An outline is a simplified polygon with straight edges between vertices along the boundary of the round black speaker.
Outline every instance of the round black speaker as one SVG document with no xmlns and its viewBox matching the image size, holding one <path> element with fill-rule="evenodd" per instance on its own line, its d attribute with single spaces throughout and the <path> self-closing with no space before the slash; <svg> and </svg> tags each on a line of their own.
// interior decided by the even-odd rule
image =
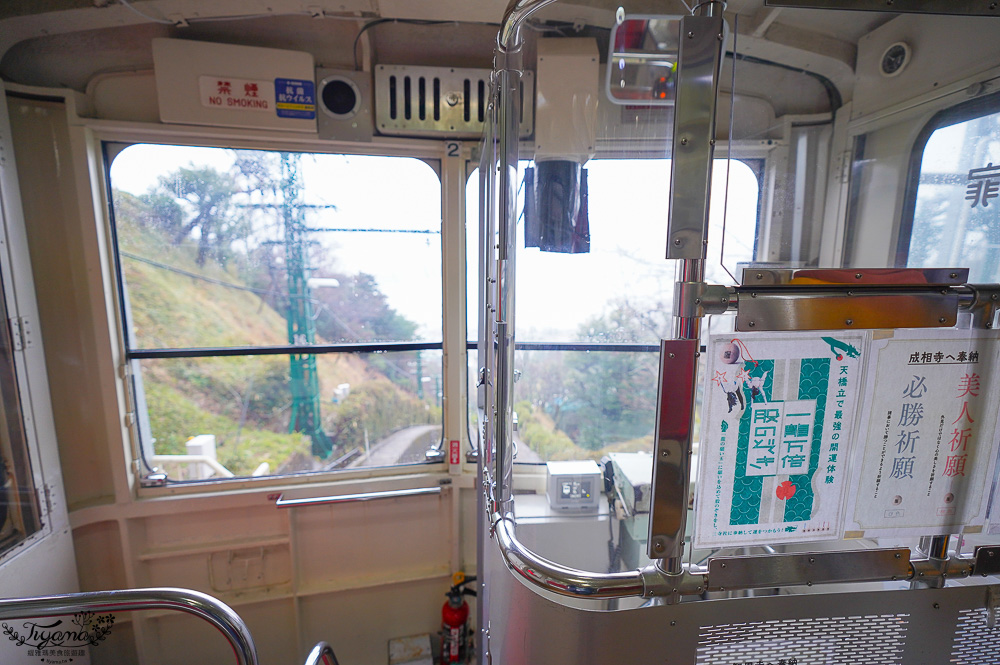
<svg viewBox="0 0 1000 665">
<path fill-rule="evenodd" d="M 905 42 L 895 42 L 888 47 L 883 53 L 880 63 L 880 73 L 886 77 L 894 77 L 901 73 L 909 63 L 911 56 L 911 49 Z"/>
<path fill-rule="evenodd" d="M 357 114 L 361 107 L 362 98 L 356 83 L 345 77 L 336 75 L 324 79 L 320 84 L 320 100 L 323 111 L 334 118 L 340 120 L 350 119 Z"/>
</svg>

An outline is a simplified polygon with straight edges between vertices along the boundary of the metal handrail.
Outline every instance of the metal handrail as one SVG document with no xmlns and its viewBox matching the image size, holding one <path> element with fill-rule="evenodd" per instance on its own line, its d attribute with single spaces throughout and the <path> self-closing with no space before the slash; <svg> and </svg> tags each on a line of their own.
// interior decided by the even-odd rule
<svg viewBox="0 0 1000 665">
<path fill-rule="evenodd" d="M 639 570 L 615 573 L 595 573 L 577 570 L 550 561 L 534 553 L 517 540 L 514 534 L 513 519 L 496 516 L 493 526 L 493 530 L 505 561 L 512 570 L 533 584 L 557 594 L 572 597 L 603 599 L 645 595 L 646 584 Z"/>
<path fill-rule="evenodd" d="M 522 24 L 530 15 L 548 4 L 552 4 L 556 0 L 511 0 L 506 9 L 498 35 L 498 46 L 504 50 L 511 50 L 517 47 L 521 41 L 519 32 Z"/>
<path fill-rule="evenodd" d="M 343 495 L 335 495 L 289 499 L 285 499 L 283 495 L 279 496 L 275 503 L 276 508 L 284 508 L 358 502 L 405 497 L 409 496 L 442 494 L 441 486 L 431 487 L 391 490 Z"/>
<path fill-rule="evenodd" d="M 493 532 L 504 560 L 520 576 L 540 587 L 562 595 L 591 598 L 608 598 L 644 595 L 653 592 L 645 578 L 656 579 L 656 575 L 645 576 L 639 570 L 626 573 L 595 573 L 580 571 L 551 562 L 537 555 L 517 540 L 512 519 L 500 516 L 509 497 L 509 488 L 503 487 L 510 469 L 512 441 L 508 440 L 505 407 L 510 405 L 506 395 L 496 396 L 499 422 L 492 424 L 497 430 L 493 477 L 495 492 L 490 512 Z M 510 334 L 510 338 L 498 332 L 495 353 L 499 358 L 509 354 L 514 343 L 512 330 L 505 330 L 512 316 L 513 244 L 504 242 L 515 237 L 516 215 L 501 205 L 502 211 L 499 223 L 500 244 L 511 260 L 499 261 L 504 265 L 498 269 L 500 303 L 493 303 L 503 324 L 497 324 Z M 555 0 L 511 0 L 506 10 L 498 36 L 498 53 L 503 54 L 516 54 L 523 43 L 519 28 L 529 16 Z M 511 62 L 499 57 L 496 64 L 499 93 L 500 124 L 518 122 L 516 114 L 504 119 L 503 112 L 511 103 L 511 95 L 515 93 L 509 80 Z M 507 204 L 514 199 L 509 195 L 511 174 L 506 166 L 512 161 L 516 164 L 516 142 L 512 145 L 503 139 L 500 143 L 499 162 L 505 167 L 500 169 L 500 192 L 508 192 Z M 505 385 L 512 383 L 513 364 L 500 362 L 496 369 L 496 380 Z M 483 233 L 483 243 L 492 243 L 493 234 Z"/>
<path fill-rule="evenodd" d="M 970 578 L 999 574 L 1000 568 L 993 566 L 990 551 L 996 554 L 1000 548 L 983 548 L 974 555 L 956 555 L 945 558 L 910 558 L 907 549 L 872 550 L 864 549 L 835 553 L 849 557 L 864 557 L 855 565 L 844 566 L 854 571 L 849 575 L 824 576 L 822 571 L 813 571 L 804 576 L 804 559 L 811 564 L 834 553 L 777 554 L 771 549 L 769 555 L 785 559 L 789 562 L 772 568 L 765 582 L 760 579 L 734 583 L 715 576 L 726 571 L 717 569 L 713 563 L 708 566 L 684 564 L 681 574 L 671 574 L 655 561 L 640 569 L 616 573 L 593 573 L 570 568 L 544 559 L 521 544 L 514 535 L 514 522 L 511 516 L 504 517 L 494 514 L 491 526 L 505 562 L 512 571 L 533 585 L 562 596 L 602 600 L 637 596 L 666 598 L 668 602 L 676 602 L 683 596 L 701 596 L 704 592 L 804 585 L 809 586 L 834 583 L 915 581 L 928 586 L 939 587 L 948 579 Z M 897 563 L 889 568 L 881 564 L 876 571 L 866 565 L 879 552 Z M 745 556 L 741 557 L 721 557 L 715 561 L 721 569 L 740 561 L 750 562 L 760 557 Z"/>
<path fill-rule="evenodd" d="M 497 313 L 492 337 L 489 325 L 480 325 L 480 347 L 492 350 L 485 367 L 486 412 L 480 416 L 493 428 L 493 451 L 488 430 L 485 440 L 486 460 L 483 468 L 491 529 L 504 560 L 511 570 L 533 585 L 564 596 L 599 599 L 632 596 L 678 596 L 699 594 L 714 589 L 710 583 L 708 570 L 682 563 L 678 555 L 683 541 L 683 527 L 675 537 L 674 554 L 640 569 L 622 573 L 593 573 L 566 567 L 537 555 L 517 540 L 513 519 L 506 514 L 510 498 L 509 479 L 513 438 L 508 431 L 510 420 L 508 386 L 513 383 L 512 350 L 517 348 L 513 327 L 514 244 L 517 216 L 511 205 L 516 198 L 511 188 L 512 164 L 517 164 L 517 115 L 506 112 L 518 94 L 510 79 L 520 72 L 521 26 L 528 16 L 555 0 L 510 0 L 498 36 L 498 57 L 494 66 L 498 92 L 498 113 L 493 117 L 502 134 L 496 140 L 495 168 L 488 171 L 498 174 L 500 198 L 496 230 L 490 228 L 489 217 L 481 237 L 487 259 L 495 264 L 496 274 L 491 277 L 488 269 L 484 280 L 495 286 L 486 286 L 484 311 Z M 873 577 L 865 570 L 850 578 L 820 579 L 816 583 L 916 579 L 943 581 L 948 577 L 978 574 L 996 574 L 1000 569 L 981 567 L 976 559 L 962 556 L 945 559 L 914 559 L 905 564 L 909 572 L 886 568 Z M 943 287 L 958 294 L 958 305 L 973 312 L 976 325 L 990 328 L 1000 299 L 1000 285 L 954 286 Z M 702 248 L 700 258 L 686 258 L 679 282 L 704 283 Z M 678 320 L 677 339 L 698 339 L 699 317 L 686 316 Z M 736 309 L 740 291 L 748 287 L 735 287 L 727 291 L 722 311 Z M 725 3 L 708 0 L 697 5 L 707 17 Z M 686 507 L 688 493 L 686 485 L 680 494 Z M 791 574 L 787 584 L 804 583 Z M 490 251 L 498 236 L 496 256 Z M 491 381 L 497 386 L 490 398 Z"/>
<path fill-rule="evenodd" d="M 257 653 L 250 631 L 239 615 L 226 604 L 211 596 L 194 590 L 175 588 L 148 588 L 138 589 L 102 591 L 0 600 L 0 619 L 10 619 L 63 616 L 83 611 L 98 612 L 113 612 L 163 609 L 180 611 L 192 614 L 210 623 L 222 633 L 233 649 L 238 665 L 258 665 Z"/>
<path fill-rule="evenodd" d="M 313 648 L 307 657 L 304 665 L 318 665 L 322 663 L 326 665 L 340 665 L 334 652 L 328 643 L 320 640 Z"/>
</svg>

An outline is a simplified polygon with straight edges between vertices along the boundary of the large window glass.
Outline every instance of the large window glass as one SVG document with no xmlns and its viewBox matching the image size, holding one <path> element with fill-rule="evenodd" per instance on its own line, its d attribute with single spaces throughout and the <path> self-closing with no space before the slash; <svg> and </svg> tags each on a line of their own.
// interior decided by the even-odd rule
<svg viewBox="0 0 1000 665">
<path fill-rule="evenodd" d="M 28 438 L 26 434 L 15 366 L 14 352 L 19 342 L 11 337 L 11 330 L 17 330 L 17 325 L 0 331 L 0 471 L 0 556 L 43 528 L 43 506 L 39 505 L 34 476 L 32 472 Z M 16 321 L 9 318 L 5 299 L 0 283 L 0 315 L 3 321 Z"/>
<path fill-rule="evenodd" d="M 1000 245 L 1000 143 L 1000 96 L 995 95 L 955 107 L 935 116 L 925 129 L 915 149 L 911 173 L 913 178 L 907 203 L 912 214 L 910 233 L 902 233 L 901 246 L 908 267 L 969 267 L 971 282 L 986 283 L 1000 281 L 1000 263 L 996 260 Z M 910 216 L 904 213 L 904 225 Z"/>
<path fill-rule="evenodd" d="M 146 471 L 164 471 L 170 480 L 201 480 L 422 462 L 441 435 L 441 337 L 442 333 L 440 180 L 430 165 L 415 159 L 133 144 L 115 155 L 110 175 L 127 344 Z"/>
<path fill-rule="evenodd" d="M 523 217 L 518 226 L 515 377 L 516 462 L 526 463 L 575 459 L 599 459 L 610 452 L 652 452 L 659 340 L 671 337 L 675 262 L 665 260 L 670 161 L 661 159 L 591 160 L 586 164 L 588 188 L 589 252 L 558 253 L 525 246 Z M 750 168 L 742 162 L 719 160 L 713 170 L 713 195 L 710 233 L 713 254 L 707 262 L 707 281 L 730 284 L 738 263 L 753 261 L 757 226 L 758 180 Z M 469 329 L 471 338 L 476 336 L 478 231 L 478 171 L 468 181 Z M 474 352 L 470 356 L 470 376 L 476 376 Z M 521 162 L 522 183 L 530 162 Z"/>
</svg>

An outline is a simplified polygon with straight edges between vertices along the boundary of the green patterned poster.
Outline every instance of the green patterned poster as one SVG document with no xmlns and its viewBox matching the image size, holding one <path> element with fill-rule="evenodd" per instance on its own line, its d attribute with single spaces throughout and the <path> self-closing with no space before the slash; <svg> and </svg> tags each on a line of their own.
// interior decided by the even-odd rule
<svg viewBox="0 0 1000 665">
<path fill-rule="evenodd" d="M 695 548 L 703 548 L 811 541 L 838 538 L 842 527 L 843 501 L 850 441 L 862 382 L 863 355 L 868 347 L 867 332 L 840 331 L 801 333 L 733 333 L 712 336 L 709 340 L 699 459 L 696 505 Z"/>
</svg>

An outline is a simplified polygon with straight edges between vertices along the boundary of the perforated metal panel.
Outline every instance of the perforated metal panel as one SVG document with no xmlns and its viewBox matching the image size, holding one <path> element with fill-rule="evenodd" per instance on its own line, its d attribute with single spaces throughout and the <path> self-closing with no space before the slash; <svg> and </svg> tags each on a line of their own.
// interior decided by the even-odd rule
<svg viewBox="0 0 1000 665">
<path fill-rule="evenodd" d="M 452 138 L 478 138 L 482 133 L 489 103 L 491 70 L 484 69 L 377 65 L 375 72 L 375 106 L 376 128 L 381 134 L 409 136 L 438 136 Z M 534 79 L 532 71 L 524 71 L 521 81 L 521 99 L 520 136 L 529 136 L 533 130 Z"/>
<path fill-rule="evenodd" d="M 1000 596 L 1000 588 L 988 584 L 996 578 L 980 578 L 985 585 L 973 585 L 970 578 L 941 589 L 911 589 L 880 584 L 864 584 L 864 590 L 699 600 L 667 605 L 654 601 L 638 606 L 621 600 L 614 611 L 602 611 L 602 601 L 570 607 L 564 599 L 538 593 L 508 569 L 493 542 L 486 541 L 486 574 L 491 596 L 487 618 L 490 628 L 489 648 L 493 665 L 606 665 L 617 662 L 632 665 L 798 665 L 1000 665 L 1000 628 L 988 629 L 985 607 L 1000 604 L 989 599 Z"/>
<path fill-rule="evenodd" d="M 697 665 L 741 665 L 745 663 L 774 665 L 794 663 L 798 665 L 855 665 L 860 662 L 870 665 L 892 665 L 903 663 L 902 656 L 909 620 L 909 614 L 879 615 L 775 620 L 707 626 L 701 629 L 697 651 Z"/>
<path fill-rule="evenodd" d="M 951 662 L 960 665 L 993 665 L 1000 661 L 1000 625 L 990 629 L 987 624 L 987 609 L 965 609 L 960 611 L 955 633 Z"/>
</svg>

